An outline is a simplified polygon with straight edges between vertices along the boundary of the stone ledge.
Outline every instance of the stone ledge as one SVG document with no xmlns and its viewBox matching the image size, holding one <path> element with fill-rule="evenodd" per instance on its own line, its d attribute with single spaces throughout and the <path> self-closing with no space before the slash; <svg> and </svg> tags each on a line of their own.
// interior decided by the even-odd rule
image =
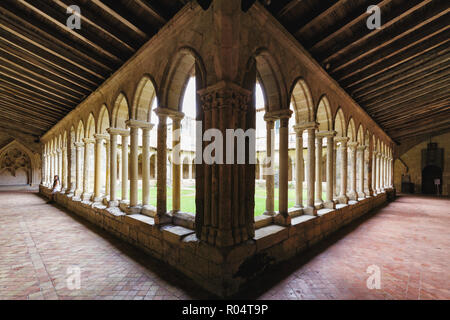
<svg viewBox="0 0 450 320">
<path fill-rule="evenodd" d="M 169 226 L 165 226 L 162 232 L 163 236 L 163 239 L 169 242 L 174 244 L 178 244 L 182 239 L 184 237 L 193 234 L 194 232 L 193 230 L 185 228 L 181 226 L 173 226 L 167 225 Z"/>
<path fill-rule="evenodd" d="M 289 233 L 288 232 L 288 228 L 283 226 L 275 225 L 272 225 L 255 230 L 255 235 L 254 239 L 256 243 L 256 250 L 257 252 L 267 248 L 276 244 L 288 238 Z"/>
<path fill-rule="evenodd" d="M 255 219 L 255 224 L 254 222 L 255 228 L 256 229 L 257 229 L 271 225 L 273 222 L 273 216 L 263 215 L 265 214 L 258 216 Z"/>
</svg>

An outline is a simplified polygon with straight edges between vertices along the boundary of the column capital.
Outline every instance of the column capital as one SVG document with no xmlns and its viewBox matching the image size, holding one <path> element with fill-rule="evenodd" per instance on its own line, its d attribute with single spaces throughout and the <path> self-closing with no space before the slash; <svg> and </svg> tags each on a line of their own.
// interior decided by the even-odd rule
<svg viewBox="0 0 450 320">
<path fill-rule="evenodd" d="M 278 110 L 277 110 L 266 112 L 264 118 L 272 119 L 276 120 L 280 119 L 290 119 L 291 116 L 293 112 L 291 109 L 280 109 Z"/>
<path fill-rule="evenodd" d="M 129 131 L 127 129 L 115 128 L 108 128 L 107 131 L 110 135 L 123 135 L 127 133 L 129 134 Z"/>
<path fill-rule="evenodd" d="M 83 148 L 84 147 L 84 143 L 82 142 L 76 142 L 74 143 L 75 147 L 79 149 L 79 148 Z"/>
<path fill-rule="evenodd" d="M 359 145 L 357 148 L 358 151 L 363 151 L 368 147 L 365 145 Z"/>
<path fill-rule="evenodd" d="M 338 133 L 335 131 L 320 131 L 316 133 L 316 137 L 320 137 L 325 138 L 329 137 L 333 137 Z"/>
<path fill-rule="evenodd" d="M 346 143 L 350 140 L 349 139 L 348 137 L 344 137 L 338 136 L 339 137 L 335 137 L 335 142 L 338 143 Z"/>
<path fill-rule="evenodd" d="M 317 128 L 319 124 L 316 122 L 304 122 L 306 123 L 302 123 L 294 125 L 294 130 L 304 130 L 313 129 L 317 129 Z"/>
<path fill-rule="evenodd" d="M 152 123 L 145 121 L 131 119 L 127 121 L 126 120 L 126 125 L 131 128 L 136 128 L 147 129 L 151 130 L 152 129 L 154 125 Z"/>
<path fill-rule="evenodd" d="M 83 141 L 85 145 L 90 144 L 91 144 L 95 143 L 95 139 L 93 138 L 84 138 Z"/>
<path fill-rule="evenodd" d="M 56 149 L 55 153 L 56 152 L 58 154 L 62 152 L 62 150 L 63 149 L 60 148 Z"/>
<path fill-rule="evenodd" d="M 348 143 L 348 147 L 351 149 L 356 149 L 358 147 L 359 143 L 355 141 L 350 142 Z"/>
<path fill-rule="evenodd" d="M 160 118 L 166 118 L 168 117 L 172 119 L 173 121 L 180 120 L 183 118 L 184 118 L 184 113 L 181 112 L 177 110 L 165 107 L 159 107 L 155 109 L 154 110 L 155 114 Z"/>
<path fill-rule="evenodd" d="M 106 134 L 94 134 L 94 137 L 97 142 L 104 140 L 109 140 L 109 136 Z"/>
</svg>

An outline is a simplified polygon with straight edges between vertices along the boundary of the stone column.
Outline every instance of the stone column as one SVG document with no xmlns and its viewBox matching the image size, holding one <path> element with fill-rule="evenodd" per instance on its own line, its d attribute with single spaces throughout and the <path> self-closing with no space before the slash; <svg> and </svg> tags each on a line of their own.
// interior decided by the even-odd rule
<svg viewBox="0 0 450 320">
<path fill-rule="evenodd" d="M 322 188 L 323 164 L 322 166 L 323 158 L 322 156 L 323 152 L 323 144 L 324 132 L 317 132 L 316 137 L 316 160 L 316 170 L 315 175 L 316 179 L 315 184 L 315 203 L 321 205 L 323 204 L 322 192 Z"/>
<path fill-rule="evenodd" d="M 74 142 L 73 144 L 74 138 L 71 133 L 69 136 L 68 143 L 68 147 L 67 147 L 69 152 L 68 159 L 68 175 L 69 187 L 67 193 L 69 196 L 73 196 L 75 192 L 76 186 L 76 148 Z"/>
<path fill-rule="evenodd" d="M 91 147 L 95 143 L 95 139 L 91 138 L 87 138 L 83 139 L 85 150 L 84 149 L 84 154 L 83 185 L 83 189 L 82 200 L 85 201 L 89 201 L 92 195 L 89 189 L 90 183 L 90 167 Z"/>
<path fill-rule="evenodd" d="M 66 192 L 66 191 L 68 188 L 68 170 L 67 172 L 68 167 L 67 150 L 67 146 L 64 146 L 62 149 L 62 178 L 63 176 L 62 183 L 62 192 Z"/>
<path fill-rule="evenodd" d="M 339 191 L 337 187 L 337 157 L 338 143 L 335 138 L 334 140 L 333 153 L 333 195 L 334 195 L 333 199 L 337 198 L 339 194 Z"/>
<path fill-rule="evenodd" d="M 368 150 L 369 154 L 368 155 L 368 165 L 367 180 L 368 196 L 372 196 L 374 195 L 373 190 L 373 159 L 373 143 L 371 138 L 369 141 Z"/>
<path fill-rule="evenodd" d="M 365 162 L 365 156 L 364 158 L 366 146 L 364 145 L 360 145 L 362 146 L 358 146 L 357 151 L 359 159 L 360 164 L 359 171 L 359 178 L 360 176 L 358 195 L 359 198 L 365 198 L 366 196 L 364 189 L 365 174 L 364 170 Z"/>
<path fill-rule="evenodd" d="M 296 195 L 296 203 L 295 207 L 299 208 L 303 208 L 303 177 L 304 171 L 303 148 L 303 127 L 296 125 L 294 129 L 296 133 L 296 168 L 295 177 L 296 185 L 295 189 Z"/>
<path fill-rule="evenodd" d="M 117 195 L 117 138 L 121 131 L 120 129 L 109 128 L 107 130 L 110 136 L 110 158 L 109 156 L 110 164 L 110 189 L 108 207 L 114 207 L 118 206 Z"/>
<path fill-rule="evenodd" d="M 181 165 L 180 167 L 181 159 L 180 153 L 181 149 L 181 134 L 180 130 L 181 126 L 181 121 L 185 115 L 180 112 L 173 111 L 170 116 L 172 120 L 172 211 L 176 212 L 180 210 L 181 198 Z"/>
<path fill-rule="evenodd" d="M 105 163 L 106 167 L 105 172 L 105 198 L 109 197 L 110 193 L 110 180 L 111 164 L 110 155 L 111 157 L 110 144 L 110 138 L 108 135 L 107 138 L 105 140 L 105 151 L 106 149 L 105 156 L 106 156 Z"/>
<path fill-rule="evenodd" d="M 350 173 L 351 183 L 349 193 L 348 195 L 349 199 L 354 200 L 358 200 L 358 195 L 356 191 L 356 176 L 357 168 L 356 164 L 357 164 L 356 154 L 357 150 L 358 142 L 349 142 L 348 145 L 350 152 L 351 157 L 350 158 Z"/>
<path fill-rule="evenodd" d="M 285 109 L 277 112 L 277 116 L 278 116 L 280 120 L 279 139 L 279 217 L 275 217 L 277 222 L 285 225 L 290 224 L 290 220 L 288 217 L 288 185 L 289 187 L 288 175 L 289 165 L 288 160 L 289 129 L 288 127 L 289 123 L 289 119 L 293 111 L 289 109 Z"/>
<path fill-rule="evenodd" d="M 254 237 L 254 203 L 255 167 L 253 162 L 256 153 L 254 144 L 245 144 L 242 150 L 241 146 L 234 144 L 238 149 L 246 152 L 247 158 L 251 161 L 245 160 L 244 164 L 237 164 L 237 155 L 229 150 L 225 150 L 224 155 L 226 163 L 207 164 L 197 165 L 196 172 L 198 179 L 198 189 L 196 223 L 196 234 L 199 239 L 217 247 L 228 247 L 242 243 Z M 241 129 L 245 131 L 251 128 L 255 128 L 255 110 L 249 107 L 252 93 L 231 82 L 222 81 L 214 85 L 198 91 L 203 112 L 202 117 L 205 130 L 217 128 L 225 139 L 225 146 L 229 138 L 235 141 L 234 137 L 227 137 L 226 129 Z M 252 154 L 247 156 L 247 151 Z M 209 144 L 203 144 L 204 148 Z"/>
<path fill-rule="evenodd" d="M 266 215 L 275 215 L 274 200 L 274 168 L 275 162 L 274 155 L 275 133 L 273 132 L 274 126 L 275 118 L 267 113 L 263 116 L 266 123 L 266 163 L 264 164 L 265 168 L 266 192 L 266 211 L 263 213 Z"/>
<path fill-rule="evenodd" d="M 377 193 L 381 193 L 380 177 L 381 167 L 381 153 L 379 152 L 377 152 L 376 165 L 376 187 Z"/>
<path fill-rule="evenodd" d="M 387 163 L 388 159 L 386 155 L 384 155 L 383 159 L 384 169 L 383 174 L 384 172 L 384 177 L 383 181 L 384 179 L 384 185 L 383 183 L 385 190 L 388 186 L 388 181 L 387 177 L 388 177 L 387 171 L 388 167 L 387 169 Z"/>
<path fill-rule="evenodd" d="M 128 179 L 128 157 L 129 157 L 128 153 L 128 149 L 130 132 L 126 129 L 125 131 L 121 133 L 122 141 L 122 192 L 122 196 L 121 203 L 127 205 L 129 204 Z"/>
<path fill-rule="evenodd" d="M 157 168 L 157 204 L 155 220 L 155 224 L 159 225 L 160 224 L 170 221 L 170 219 L 167 215 L 167 144 L 167 118 L 169 113 L 167 108 L 158 107 L 158 108 L 154 110 L 159 119 L 157 130 L 157 162 L 156 160 Z"/>
<path fill-rule="evenodd" d="M 391 157 L 390 160 L 390 184 L 391 188 L 392 188 L 396 187 L 394 185 L 394 166 L 395 162 L 394 158 Z"/>
<path fill-rule="evenodd" d="M 142 127 L 143 133 L 142 137 L 143 145 L 142 158 L 143 156 L 142 173 L 142 184 L 143 200 L 142 204 L 143 206 L 143 210 L 149 210 L 150 188 L 150 132 L 154 124 L 148 123 L 146 127 Z"/>
<path fill-rule="evenodd" d="M 76 150 L 76 182 L 75 195 L 76 197 L 80 197 L 82 193 L 83 189 L 82 182 L 83 175 L 82 168 L 82 151 L 84 147 L 84 143 L 80 142 L 76 142 L 75 144 Z"/>
<path fill-rule="evenodd" d="M 308 149 L 306 165 L 307 194 L 307 202 L 304 211 L 306 214 L 315 215 L 317 214 L 317 210 L 316 210 L 314 201 L 315 199 L 314 195 L 315 191 L 315 131 L 317 127 L 317 123 L 313 122 L 306 125 L 306 129 L 308 136 Z"/>
<path fill-rule="evenodd" d="M 372 153 L 372 190 L 374 195 L 376 195 L 378 192 L 376 183 L 377 179 L 376 177 L 377 165 L 377 151 L 374 149 Z"/>
<path fill-rule="evenodd" d="M 333 201 L 334 183 L 335 176 L 334 171 L 335 164 L 334 157 L 334 136 L 336 135 L 336 131 L 328 131 L 323 133 L 324 137 L 326 137 L 327 145 L 327 152 L 326 175 L 326 197 L 324 205 L 325 208 L 334 209 L 335 207 L 335 202 Z"/>
<path fill-rule="evenodd" d="M 341 174 L 341 180 L 340 191 L 338 199 L 339 203 L 343 204 L 347 204 L 349 199 L 348 198 L 346 192 L 347 194 L 347 143 L 349 139 L 348 137 L 339 137 L 335 139 L 339 144 L 340 142 L 339 148 L 339 152 L 341 160 L 340 166 Z"/>
<path fill-rule="evenodd" d="M 138 207 L 138 162 L 139 140 L 139 133 L 140 127 L 135 122 L 135 120 L 128 120 L 127 125 L 130 129 L 130 161 L 129 165 L 130 169 L 130 209 L 132 213 L 137 213 L 141 210 Z M 121 154 L 126 154 L 129 152 L 124 152 Z M 127 171 L 126 169 L 121 172 Z M 126 198 L 122 200 L 127 200 Z"/>
<path fill-rule="evenodd" d="M 102 152 L 103 144 L 103 140 L 107 138 L 106 135 L 99 134 L 95 134 L 94 136 L 95 140 L 95 164 L 94 185 L 94 202 L 99 202 L 102 200 L 101 189 L 101 169 L 102 171 L 101 164 Z"/>
<path fill-rule="evenodd" d="M 56 153 L 57 155 L 57 173 L 58 177 L 59 175 L 60 181 L 61 183 L 63 178 L 62 175 L 62 149 L 57 149 Z"/>
</svg>

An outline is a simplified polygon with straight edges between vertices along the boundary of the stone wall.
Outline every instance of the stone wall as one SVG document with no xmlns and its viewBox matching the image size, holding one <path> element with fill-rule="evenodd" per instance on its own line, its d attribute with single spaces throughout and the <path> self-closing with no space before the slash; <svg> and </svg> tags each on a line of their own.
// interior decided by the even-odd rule
<svg viewBox="0 0 450 320">
<path fill-rule="evenodd" d="M 139 214 L 132 214 L 128 215 L 116 208 L 108 208 L 97 203 L 76 201 L 61 192 L 56 195 L 56 202 L 71 211 L 119 238 L 143 250 L 154 257 L 167 263 L 192 279 L 205 289 L 221 297 L 226 297 L 236 293 L 244 287 L 248 281 L 254 278 L 269 266 L 290 258 L 298 254 L 347 224 L 381 205 L 394 196 L 395 192 L 391 189 L 372 197 L 368 197 L 360 201 L 352 201 L 347 205 L 337 205 L 337 209 L 320 209 L 317 216 L 303 215 L 292 218 L 291 226 L 282 226 L 274 224 L 273 217 L 264 218 L 264 224 L 258 218 L 255 227 L 255 235 L 253 239 L 234 247 L 219 249 L 198 240 L 193 229 L 193 222 L 183 217 L 172 217 L 172 222 L 160 227 L 155 226 L 153 218 Z M 47 198 L 50 194 L 51 190 L 41 185 L 39 192 Z"/>
<path fill-rule="evenodd" d="M 414 186 L 415 193 L 421 193 L 422 177 L 422 150 L 427 149 L 427 145 L 430 141 L 429 140 L 419 143 L 400 156 L 401 161 L 397 159 L 395 162 L 394 175 L 395 173 L 394 180 L 396 190 L 400 191 L 401 187 L 402 175 L 408 174 Z M 450 132 L 442 135 L 434 137 L 431 140 L 433 142 L 438 144 L 438 148 L 444 149 L 443 171 L 442 182 L 442 195 L 449 196 L 450 194 Z"/>
</svg>

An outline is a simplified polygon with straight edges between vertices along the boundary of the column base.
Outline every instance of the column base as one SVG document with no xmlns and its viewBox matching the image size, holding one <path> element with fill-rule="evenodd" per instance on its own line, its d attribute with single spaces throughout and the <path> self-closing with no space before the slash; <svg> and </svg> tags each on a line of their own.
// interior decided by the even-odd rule
<svg viewBox="0 0 450 320">
<path fill-rule="evenodd" d="M 142 207 L 141 214 L 143 214 L 151 217 L 155 217 L 156 215 L 156 208 L 150 205 L 145 205 Z"/>
<path fill-rule="evenodd" d="M 351 191 L 348 193 L 348 197 L 350 201 L 351 200 L 357 201 L 358 199 L 358 193 L 357 195 L 356 191 Z"/>
<path fill-rule="evenodd" d="M 317 215 L 317 209 L 313 206 L 306 206 L 303 210 L 304 214 L 311 215 L 315 215 L 313 216 Z"/>
<path fill-rule="evenodd" d="M 358 197 L 361 198 L 366 198 L 366 193 L 364 192 L 358 192 Z"/>
<path fill-rule="evenodd" d="M 128 214 L 137 214 L 141 213 L 142 209 L 142 206 L 128 206 L 125 211 Z"/>
<path fill-rule="evenodd" d="M 324 204 L 324 208 L 329 209 L 335 209 L 336 207 L 336 205 L 334 201 L 326 201 Z"/>
<path fill-rule="evenodd" d="M 81 200 L 84 201 L 91 201 L 92 194 L 90 193 L 83 193 L 81 197 Z"/>
<path fill-rule="evenodd" d="M 127 208 L 128 206 L 129 208 L 129 200 L 121 200 L 119 203 L 119 208 L 123 211 L 125 212 Z"/>
<path fill-rule="evenodd" d="M 154 220 L 156 225 L 160 225 L 165 224 L 172 223 L 172 219 L 173 217 L 168 213 L 161 215 L 155 215 Z"/>
<path fill-rule="evenodd" d="M 291 218 L 288 214 L 284 215 L 280 213 L 279 213 L 274 216 L 274 223 L 278 225 L 284 226 L 288 226 L 291 225 Z"/>
<path fill-rule="evenodd" d="M 73 196 L 75 192 L 76 191 L 72 189 L 68 189 L 67 191 L 66 189 L 66 195 L 69 196 Z"/>
<path fill-rule="evenodd" d="M 107 208 L 118 207 L 119 205 L 119 201 L 115 200 L 111 200 L 113 201 L 108 201 L 107 206 L 109 207 Z"/>
<path fill-rule="evenodd" d="M 274 211 L 266 211 L 262 214 L 270 216 L 275 216 L 276 214 L 276 212 Z"/>
<path fill-rule="evenodd" d="M 338 202 L 341 204 L 348 204 L 349 199 L 346 195 L 342 195 L 338 197 Z"/>
</svg>

